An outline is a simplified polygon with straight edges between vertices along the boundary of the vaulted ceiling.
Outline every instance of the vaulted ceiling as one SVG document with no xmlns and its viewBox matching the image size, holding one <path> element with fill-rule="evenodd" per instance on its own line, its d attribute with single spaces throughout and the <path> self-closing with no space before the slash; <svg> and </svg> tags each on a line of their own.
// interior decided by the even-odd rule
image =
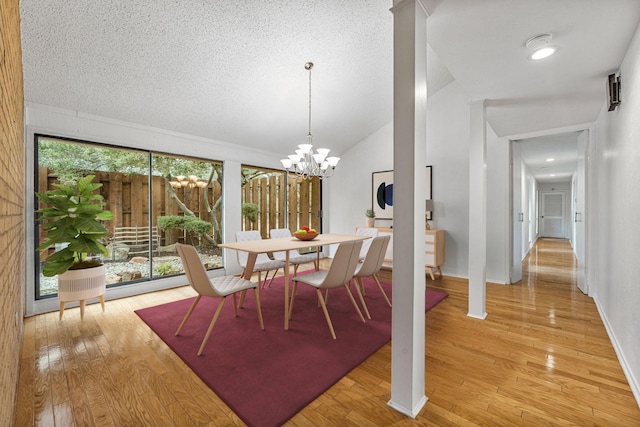
<svg viewBox="0 0 640 427">
<path fill-rule="evenodd" d="M 25 93 L 25 101 L 53 106 L 287 154 L 307 136 L 308 76 L 303 64 L 313 60 L 312 89 L 312 131 L 315 141 L 339 154 L 392 120 L 392 62 L 393 20 L 391 0 L 245 0 L 241 1 L 167 0 L 77 0 L 66 2 L 50 0 L 21 0 L 21 8 Z M 617 70 L 640 20 L 639 0 L 423 0 L 430 13 L 428 24 L 428 82 L 430 95 L 455 79 L 472 100 L 486 99 L 488 122 L 500 137 L 594 122 L 606 99 L 606 77 Z M 551 33 L 558 53 L 537 63 L 528 59 L 524 41 L 540 33 Z"/>
</svg>

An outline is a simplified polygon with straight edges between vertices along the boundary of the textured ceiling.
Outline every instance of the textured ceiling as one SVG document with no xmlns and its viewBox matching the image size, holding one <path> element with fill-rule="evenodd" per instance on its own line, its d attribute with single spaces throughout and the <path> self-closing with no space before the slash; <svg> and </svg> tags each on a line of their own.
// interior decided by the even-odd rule
<svg viewBox="0 0 640 427">
<path fill-rule="evenodd" d="M 115 1 L 77 0 L 65 2 L 34 0 L 22 0 L 21 7 L 26 100 L 171 130 L 285 153 L 306 139 L 308 119 L 308 74 L 303 65 L 309 60 L 315 63 L 312 78 L 312 130 L 317 143 L 344 148 L 390 122 L 392 107 L 392 50 L 391 15 L 388 1 L 303 1 L 163 1 L 135 0 Z"/>
<path fill-rule="evenodd" d="M 246 0 L 242 1 L 150 0 L 21 0 L 25 100 L 286 154 L 303 141 L 307 131 L 308 77 L 303 64 L 314 61 L 312 131 L 316 145 L 332 148 L 337 155 L 392 120 L 392 0 Z M 487 120 L 500 137 L 593 122 L 606 99 L 606 75 L 617 70 L 640 19 L 640 0 L 423 0 L 431 14 L 428 23 L 428 78 L 430 95 L 455 78 L 471 100 L 487 99 Z M 528 61 L 524 43 L 529 37 L 545 32 L 553 33 L 558 54 L 539 62 Z"/>
</svg>

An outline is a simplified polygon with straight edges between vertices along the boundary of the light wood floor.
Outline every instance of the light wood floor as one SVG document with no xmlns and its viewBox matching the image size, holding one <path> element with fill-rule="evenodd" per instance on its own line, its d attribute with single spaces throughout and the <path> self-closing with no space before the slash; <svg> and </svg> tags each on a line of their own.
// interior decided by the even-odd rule
<svg viewBox="0 0 640 427">
<path fill-rule="evenodd" d="M 487 318 L 483 321 L 467 317 L 467 283 L 447 278 L 426 282 L 430 288 L 447 291 L 450 296 L 427 314 L 426 366 L 426 394 L 430 399 L 415 421 L 387 407 L 390 396 L 390 344 L 384 347 L 290 420 L 287 426 L 592 426 L 640 426 L 640 413 L 592 300 L 575 288 L 574 258 L 566 240 L 541 239 L 525 262 L 522 283 L 509 286 L 487 284 Z M 107 302 L 105 314 L 101 312 L 98 304 L 88 306 L 84 322 L 79 320 L 79 309 L 67 309 L 62 322 L 54 312 L 26 319 L 16 419 L 16 426 L 222 426 L 243 424 L 215 394 L 194 375 L 134 313 L 135 309 L 195 295 L 189 287 Z"/>
</svg>

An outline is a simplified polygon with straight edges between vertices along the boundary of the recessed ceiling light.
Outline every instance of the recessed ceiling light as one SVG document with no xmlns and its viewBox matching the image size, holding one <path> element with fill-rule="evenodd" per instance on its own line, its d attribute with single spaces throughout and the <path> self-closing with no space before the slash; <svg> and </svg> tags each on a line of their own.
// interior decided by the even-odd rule
<svg viewBox="0 0 640 427">
<path fill-rule="evenodd" d="M 535 60 L 543 59 L 553 54 L 556 50 L 556 48 L 550 45 L 552 37 L 551 33 L 545 33 L 532 37 L 525 42 L 525 45 L 529 51 L 529 58 Z"/>
<path fill-rule="evenodd" d="M 552 173 L 553 174 L 548 175 L 551 177 L 555 177 L 556 175 Z"/>
<path fill-rule="evenodd" d="M 546 47 L 537 50 L 530 55 L 530 59 L 537 60 L 542 59 L 552 55 L 554 52 L 555 54 L 555 48 L 551 47 Z"/>
<path fill-rule="evenodd" d="M 555 160 L 554 158 L 547 158 L 546 160 L 547 162 L 551 162 Z"/>
</svg>

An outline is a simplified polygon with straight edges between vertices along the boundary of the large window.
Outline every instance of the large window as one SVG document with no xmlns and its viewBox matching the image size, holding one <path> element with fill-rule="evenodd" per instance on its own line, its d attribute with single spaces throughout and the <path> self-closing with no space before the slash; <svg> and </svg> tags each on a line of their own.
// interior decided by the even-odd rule
<svg viewBox="0 0 640 427">
<path fill-rule="evenodd" d="M 111 235 L 104 241 L 110 253 L 103 260 L 107 269 L 107 287 L 141 281 L 146 281 L 169 275 L 182 274 L 183 268 L 174 246 L 178 242 L 195 245 L 207 267 L 211 269 L 224 267 L 217 244 L 221 242 L 222 216 L 222 163 L 218 161 L 189 158 L 107 146 L 86 142 L 36 135 L 36 192 L 44 192 L 57 182 L 69 183 L 87 175 L 95 175 L 94 181 L 103 184 L 100 191 L 106 202 L 106 208 L 114 214 L 114 218 L 104 224 Z M 50 252 L 36 253 L 36 298 L 55 296 L 57 292 L 57 277 L 44 277 L 40 269 Z M 36 247 L 44 240 L 36 224 Z"/>
<path fill-rule="evenodd" d="M 306 225 L 321 231 L 321 186 L 319 178 L 305 179 L 293 176 L 289 176 L 283 171 L 244 165 L 241 170 L 242 176 L 243 230 L 259 230 L 263 238 L 268 238 L 270 230 L 276 228 L 289 228 L 292 232 Z"/>
</svg>

